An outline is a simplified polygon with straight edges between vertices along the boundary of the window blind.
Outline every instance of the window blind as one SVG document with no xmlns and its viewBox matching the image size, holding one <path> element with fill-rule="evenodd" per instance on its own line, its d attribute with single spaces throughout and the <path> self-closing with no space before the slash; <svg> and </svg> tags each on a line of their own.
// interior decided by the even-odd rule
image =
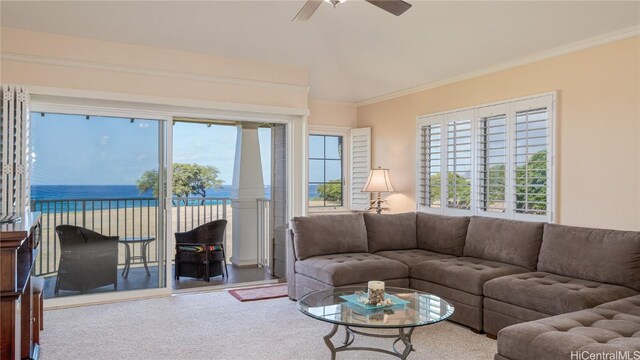
<svg viewBox="0 0 640 360">
<path fill-rule="evenodd" d="M 441 200 L 440 192 L 441 184 L 441 151 L 442 147 L 441 140 L 441 124 L 431 124 L 433 125 L 422 126 L 420 130 L 421 132 L 421 143 L 420 152 L 421 164 L 419 174 L 420 184 L 421 182 L 420 191 L 421 205 L 434 208 L 440 208 Z"/>
<path fill-rule="evenodd" d="M 550 94 L 421 117 L 417 118 L 417 153 L 418 157 L 416 174 L 418 210 L 449 215 L 480 215 L 525 220 L 553 222 L 554 196 L 553 148 L 554 138 L 554 95 Z"/>
<path fill-rule="evenodd" d="M 448 122 L 447 147 L 447 208 L 470 210 L 471 203 L 470 199 L 471 195 L 471 182 L 472 162 L 471 145 L 471 120 L 461 120 Z"/>
<path fill-rule="evenodd" d="M 350 206 L 351 210 L 362 211 L 366 210 L 370 204 L 369 193 L 361 192 L 364 186 L 368 177 L 369 172 L 371 168 L 371 128 L 351 129 L 351 178 L 350 191 L 351 197 Z"/>
<path fill-rule="evenodd" d="M 547 135 L 548 121 L 546 108 L 541 108 L 517 112 L 515 116 L 515 160 L 514 177 L 515 211 L 522 214 L 545 215 L 547 211 L 548 171 L 548 158 L 547 154 L 548 146 Z"/>
<path fill-rule="evenodd" d="M 30 112 L 29 108 L 30 96 L 26 88 L 18 86 L 4 85 L 2 89 L 2 105 L 1 110 L 2 120 L 0 124 L 0 213 L 22 213 L 30 209 L 30 166 L 31 160 L 30 153 Z"/>
<path fill-rule="evenodd" d="M 506 186 L 507 146 L 507 123 L 506 114 L 503 114 L 481 118 L 478 125 L 478 132 L 479 136 L 478 145 L 478 170 L 477 174 L 478 178 L 478 208 L 483 211 L 490 212 L 504 213 L 506 205 Z"/>
</svg>

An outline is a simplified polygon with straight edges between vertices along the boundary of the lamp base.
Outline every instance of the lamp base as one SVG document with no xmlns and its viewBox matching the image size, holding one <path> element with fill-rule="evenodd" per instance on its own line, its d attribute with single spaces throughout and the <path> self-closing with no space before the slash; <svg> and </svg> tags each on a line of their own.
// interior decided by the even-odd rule
<svg viewBox="0 0 640 360">
<path fill-rule="evenodd" d="M 383 210 L 384 211 L 390 211 L 390 207 L 383 207 L 382 205 L 387 202 L 386 200 L 382 200 L 379 192 L 378 191 L 378 195 L 376 199 L 370 202 L 371 206 L 366 210 L 369 211 L 374 209 L 376 210 L 376 214 L 381 214 Z"/>
</svg>

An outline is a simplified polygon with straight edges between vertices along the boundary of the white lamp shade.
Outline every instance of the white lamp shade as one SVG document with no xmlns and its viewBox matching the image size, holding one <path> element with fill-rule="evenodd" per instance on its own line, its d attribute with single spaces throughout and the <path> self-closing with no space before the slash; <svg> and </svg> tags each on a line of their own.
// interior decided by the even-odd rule
<svg viewBox="0 0 640 360">
<path fill-rule="evenodd" d="M 379 169 L 371 169 L 367 180 L 362 190 L 364 192 L 394 192 L 395 190 L 390 180 L 389 173 L 388 169 L 377 168 Z"/>
</svg>

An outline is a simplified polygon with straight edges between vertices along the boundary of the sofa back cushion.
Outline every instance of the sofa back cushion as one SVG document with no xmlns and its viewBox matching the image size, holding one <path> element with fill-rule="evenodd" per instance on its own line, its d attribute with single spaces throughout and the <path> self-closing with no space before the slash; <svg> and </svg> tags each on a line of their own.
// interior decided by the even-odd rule
<svg viewBox="0 0 640 360">
<path fill-rule="evenodd" d="M 632 289 L 640 291 L 640 232 L 597 229 L 547 224 L 545 228 L 538 266 L 537 270 L 576 278 L 626 286 Z"/>
<path fill-rule="evenodd" d="M 437 215 L 419 212 L 417 214 L 417 246 L 421 249 L 438 253 L 458 256 L 462 256 L 470 218 L 468 217 L 460 217 Z"/>
<path fill-rule="evenodd" d="M 363 214 L 359 214 L 335 215 L 322 215 L 307 217 L 294 217 L 291 222 L 294 238 L 295 254 L 298 260 L 302 260 L 314 256 L 342 253 L 368 252 L 367 235 Z"/>
<path fill-rule="evenodd" d="M 464 256 L 473 257 L 501 262 L 524 267 L 531 270 L 536 270 L 537 261 L 543 235 L 544 223 L 529 222 L 473 216 L 470 221 L 464 249 Z"/>
<path fill-rule="evenodd" d="M 417 247 L 416 238 L 416 213 L 412 212 L 410 213 L 393 214 L 389 215 L 365 213 L 364 216 L 368 241 L 368 248 L 369 252 L 373 253 L 386 250 L 401 250 L 414 249 Z"/>
</svg>

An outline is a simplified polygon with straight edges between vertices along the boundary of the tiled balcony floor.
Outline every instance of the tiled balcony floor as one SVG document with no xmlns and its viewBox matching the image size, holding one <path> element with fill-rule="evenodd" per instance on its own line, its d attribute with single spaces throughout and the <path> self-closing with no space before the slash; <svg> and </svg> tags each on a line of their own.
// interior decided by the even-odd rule
<svg viewBox="0 0 640 360">
<path fill-rule="evenodd" d="M 181 277 L 179 281 L 174 282 L 174 290 L 181 290 L 223 285 L 234 285 L 251 282 L 269 280 L 277 280 L 278 278 L 272 276 L 263 269 L 258 267 L 237 269 L 230 264 L 228 266 L 228 278 L 219 276 L 210 278 L 209 282 L 199 279 L 185 277 Z M 149 269 L 152 276 L 147 276 L 143 267 L 132 267 L 127 278 L 121 277 L 121 269 L 119 269 L 117 291 L 125 291 L 156 288 L 158 287 L 158 267 L 150 264 Z M 56 276 L 45 277 L 44 295 L 45 299 L 56 297 L 54 294 Z M 91 290 L 85 294 L 113 292 L 114 288 L 112 284 L 111 285 Z M 81 292 L 61 290 L 57 297 L 81 295 Z"/>
</svg>

